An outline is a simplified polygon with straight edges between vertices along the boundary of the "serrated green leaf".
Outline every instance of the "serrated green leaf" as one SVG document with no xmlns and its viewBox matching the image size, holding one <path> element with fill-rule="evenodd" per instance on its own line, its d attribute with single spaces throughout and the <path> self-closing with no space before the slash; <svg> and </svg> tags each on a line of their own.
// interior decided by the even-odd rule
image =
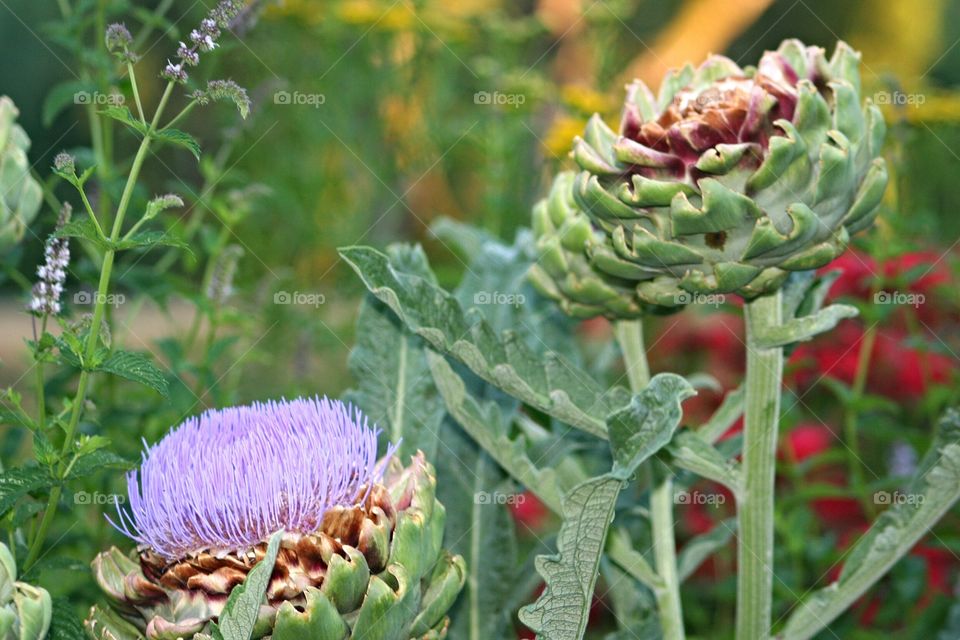
<svg viewBox="0 0 960 640">
<path fill-rule="evenodd" d="M 46 638 L 49 640 L 86 640 L 86 635 L 81 622 L 74 613 L 70 601 L 64 598 L 54 598 L 52 601 L 53 606 L 50 626 Z"/>
<path fill-rule="evenodd" d="M 200 160 L 201 148 L 198 142 L 190 135 L 185 132 L 175 129 L 164 129 L 152 134 L 155 139 L 161 142 L 169 143 L 186 148 L 191 152 L 198 161 Z"/>
<path fill-rule="evenodd" d="M 436 390 L 425 357 L 425 346 L 422 339 L 410 333 L 384 304 L 371 295 L 362 303 L 357 322 L 357 341 L 349 357 L 348 366 L 359 386 L 347 394 L 347 399 L 359 407 L 370 420 L 384 430 L 392 443 L 401 443 L 399 455 L 404 459 L 421 449 L 431 461 L 436 456 L 439 440 L 439 431 L 444 415 L 443 402 Z M 420 248 L 396 246 L 391 249 L 391 256 L 427 278 L 433 277 Z"/>
<path fill-rule="evenodd" d="M 111 353 L 102 361 L 95 366 L 94 370 L 107 372 L 144 385 L 153 389 L 165 397 L 168 395 L 168 382 L 162 371 L 146 356 L 140 353 L 117 350 Z"/>
<path fill-rule="evenodd" d="M 263 602 L 276 559 L 283 533 L 282 530 L 273 534 L 269 541 L 265 556 L 251 570 L 244 581 L 232 590 L 217 623 L 212 625 L 212 636 L 217 640 L 250 640 L 257 620 L 261 604 Z"/>
<path fill-rule="evenodd" d="M 892 501 L 892 494 L 887 494 L 882 502 L 893 505 L 883 512 L 851 549 L 838 579 L 805 599 L 791 614 L 779 638 L 786 640 L 809 640 L 850 606 L 918 542 L 960 497 L 960 413 L 950 409 L 940 421 L 937 439 L 904 493 L 902 500 Z"/>
<path fill-rule="evenodd" d="M 506 332 L 499 336 L 477 312 L 466 313 L 459 302 L 443 289 L 415 274 L 404 272 L 384 254 L 367 247 L 340 248 L 340 255 L 359 275 L 370 292 L 390 307 L 411 331 L 420 336 L 435 349 L 462 362 L 483 380 L 512 396 L 564 422 L 600 437 L 606 437 L 605 416 L 628 402 L 629 393 L 621 387 L 604 391 L 589 375 L 558 355 L 550 353 L 541 358 L 522 341 Z"/>
<path fill-rule="evenodd" d="M 545 578 L 546 588 L 538 601 L 520 610 L 520 620 L 545 640 L 572 640 L 582 638 L 587 624 L 601 556 L 606 538 L 607 528 L 612 520 L 616 501 L 623 482 L 608 474 L 587 481 L 577 486 L 563 498 L 563 520 L 558 539 L 559 554 L 554 556 L 538 556 L 536 570 Z"/>
<path fill-rule="evenodd" d="M 148 127 L 137 118 L 133 116 L 128 107 L 124 106 L 109 106 L 97 112 L 103 115 L 118 121 L 126 125 L 142 137 L 146 135 L 148 131 Z"/>
<path fill-rule="evenodd" d="M 77 457 L 65 479 L 67 481 L 77 478 L 83 478 L 99 470 L 108 469 L 114 469 L 127 470 L 134 466 L 133 462 L 114 453 L 101 449 L 82 454 Z"/>
<path fill-rule="evenodd" d="M 585 631 L 602 552 L 605 546 L 608 528 L 613 518 L 616 502 L 624 482 L 638 470 L 638 466 L 668 443 L 682 416 L 680 402 L 694 391 L 687 381 L 673 374 L 659 374 L 623 409 L 612 414 L 608 420 L 608 430 L 615 465 L 611 472 L 579 484 L 564 496 L 562 512 L 563 520 L 558 539 L 558 556 L 540 556 L 536 567 L 546 581 L 546 590 L 535 603 L 521 610 L 520 619 L 545 640 L 570 640 L 581 638 Z"/>
<path fill-rule="evenodd" d="M 52 487 L 57 483 L 45 468 L 34 466 L 9 469 L 0 472 L 0 515 L 5 514 L 21 498 L 36 490 Z"/>
<path fill-rule="evenodd" d="M 137 233 L 127 239 L 120 240 L 111 244 L 112 248 L 116 250 L 125 250 L 144 247 L 165 246 L 173 247 L 186 250 L 192 254 L 192 252 L 189 245 L 179 238 L 166 231 L 148 231 Z"/>
<path fill-rule="evenodd" d="M 54 233 L 54 237 L 61 238 L 75 237 L 91 242 L 96 246 L 102 249 L 108 248 L 108 240 L 102 237 L 89 218 L 81 218 L 69 222 Z"/>
</svg>

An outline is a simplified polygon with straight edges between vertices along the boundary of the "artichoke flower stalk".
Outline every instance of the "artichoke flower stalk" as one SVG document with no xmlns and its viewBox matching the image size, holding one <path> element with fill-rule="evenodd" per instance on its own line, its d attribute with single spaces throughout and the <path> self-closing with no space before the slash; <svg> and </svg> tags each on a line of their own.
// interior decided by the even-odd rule
<svg viewBox="0 0 960 640">
<path fill-rule="evenodd" d="M 141 467 L 127 474 L 129 509 L 118 508 L 114 527 L 139 544 L 132 556 L 113 548 L 93 560 L 94 575 L 110 601 L 113 610 L 93 609 L 85 625 L 94 638 L 140 638 L 164 640 L 209 633 L 224 611 L 230 593 L 267 554 L 267 540 L 282 530 L 279 551 L 252 633 L 255 639 L 269 636 L 275 640 L 306 638 L 396 640 L 444 638 L 449 622 L 445 615 L 465 583 L 464 562 L 441 549 L 445 510 L 436 499 L 434 470 L 419 453 L 404 468 L 389 446 L 384 457 L 377 459 L 378 434 L 357 409 L 336 400 L 313 398 L 229 408 L 192 417 L 143 453 Z"/>
<path fill-rule="evenodd" d="M 667 640 L 683 640 L 685 636 L 679 587 L 674 529 L 673 498 L 673 484 L 669 469 L 657 467 L 658 463 L 652 460 L 646 464 L 646 476 L 650 492 L 650 511 L 655 569 L 663 584 L 663 588 L 656 591 L 658 613 L 663 637 Z M 616 321 L 615 334 L 622 351 L 628 380 L 632 391 L 638 393 L 649 384 L 650 374 L 644 343 L 642 319 Z"/>
<path fill-rule="evenodd" d="M 773 564 L 773 483 L 784 351 L 764 339 L 783 327 L 781 287 L 791 272 L 822 268 L 845 250 L 852 234 L 871 226 L 888 181 L 881 150 L 886 128 L 879 109 L 860 95 L 859 54 L 841 41 L 829 59 L 823 49 L 787 39 L 776 51 L 765 52 L 757 66 L 743 68 L 724 56 L 711 56 L 696 70 L 690 65 L 666 75 L 657 96 L 639 81 L 629 86 L 618 132 L 595 115 L 572 151 L 578 171 L 558 174 L 548 197 L 533 209 L 533 228 L 540 257 L 529 273 L 534 284 L 576 318 L 602 315 L 614 321 L 630 321 L 649 313 L 681 308 L 701 296 L 735 294 L 746 300 L 747 362 L 742 492 L 739 496 L 737 640 L 754 640 L 770 636 Z"/>
</svg>

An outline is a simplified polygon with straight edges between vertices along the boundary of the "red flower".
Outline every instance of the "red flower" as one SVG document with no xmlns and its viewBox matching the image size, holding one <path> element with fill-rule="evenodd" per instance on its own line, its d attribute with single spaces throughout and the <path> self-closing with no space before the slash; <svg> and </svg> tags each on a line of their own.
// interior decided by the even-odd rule
<svg viewBox="0 0 960 640">
<path fill-rule="evenodd" d="M 841 274 L 832 286 L 830 292 L 830 298 L 845 297 L 851 297 L 861 299 L 868 299 L 871 288 L 871 283 L 879 274 L 876 264 L 872 257 L 856 250 L 849 250 L 821 270 L 822 274 L 839 268 Z"/>
<path fill-rule="evenodd" d="M 805 423 L 795 427 L 787 434 L 782 447 L 789 459 L 797 462 L 801 462 L 811 457 L 826 451 L 830 446 L 835 437 L 832 431 L 824 425 L 817 423 Z"/>
<path fill-rule="evenodd" d="M 531 491 L 523 491 L 510 506 L 510 511 L 516 523 L 522 525 L 527 529 L 538 530 L 544 525 L 549 513 L 547 508 Z"/>
</svg>

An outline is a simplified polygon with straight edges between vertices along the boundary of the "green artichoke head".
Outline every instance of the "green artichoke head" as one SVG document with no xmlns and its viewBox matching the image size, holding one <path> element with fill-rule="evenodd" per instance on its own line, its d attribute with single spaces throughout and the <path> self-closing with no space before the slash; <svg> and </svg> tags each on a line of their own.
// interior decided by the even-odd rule
<svg viewBox="0 0 960 640">
<path fill-rule="evenodd" d="M 30 146 L 30 140 L 20 126 L 15 123 L 19 113 L 13 102 L 7 96 L 0 96 L 0 251 L 5 251 L 20 242 L 28 226 L 38 213 L 42 200 L 42 190 L 39 184 L 31 175 L 27 152 Z"/>
<path fill-rule="evenodd" d="M 7 546 L 0 542 L 0 640 L 43 640 L 46 636 L 50 626 L 52 615 L 52 599 L 45 589 L 17 581 L 17 571 L 14 557 Z"/>
<path fill-rule="evenodd" d="M 310 535 L 285 533 L 253 636 L 278 640 L 300 640 L 305 638 L 382 640 L 443 639 L 449 622 L 446 615 L 463 586 L 466 574 L 463 558 L 451 556 L 442 547 L 445 510 L 435 497 L 436 479 L 432 466 L 418 453 L 406 467 L 392 457 L 381 482 L 371 488 L 360 505 L 334 507 L 326 512 L 318 529 Z M 144 547 L 132 557 L 114 548 L 99 555 L 93 563 L 94 575 L 113 606 L 111 611 L 94 608 L 86 622 L 89 635 L 100 640 L 125 640 L 144 637 L 154 640 L 171 640 L 209 631 L 209 622 L 217 620 L 232 589 L 243 582 L 251 569 L 265 556 L 266 543 L 247 550 L 228 553 L 198 553 L 172 562 Z"/>
<path fill-rule="evenodd" d="M 757 68 L 742 68 L 726 57 L 713 55 L 697 69 L 689 66 L 666 75 L 657 97 L 639 80 L 629 86 L 618 133 L 594 116 L 572 150 L 579 172 L 557 176 L 551 195 L 534 210 L 534 226 L 541 258 L 531 274 L 535 283 L 574 316 L 634 317 L 653 308 L 682 306 L 698 294 L 738 294 L 749 299 L 777 289 L 790 271 L 820 268 L 844 251 L 851 234 L 871 224 L 887 183 L 887 171 L 880 153 L 886 129 L 879 108 L 861 98 L 858 54 L 841 41 L 830 59 L 822 49 L 788 39 L 775 51 L 765 52 Z"/>
</svg>

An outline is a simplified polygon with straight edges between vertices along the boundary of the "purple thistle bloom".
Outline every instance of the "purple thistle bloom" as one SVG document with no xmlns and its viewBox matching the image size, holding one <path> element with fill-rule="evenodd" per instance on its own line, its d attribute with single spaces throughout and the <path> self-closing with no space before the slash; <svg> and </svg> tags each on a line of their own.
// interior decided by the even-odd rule
<svg viewBox="0 0 960 640">
<path fill-rule="evenodd" d="M 130 511 L 118 509 L 120 525 L 110 522 L 124 534 L 168 559 L 178 559 L 207 549 L 214 553 L 248 549 L 278 530 L 306 534 L 316 531 L 329 507 L 357 505 L 367 497 L 360 493 L 381 480 L 385 464 L 377 462 L 378 429 L 369 427 L 366 418 L 355 407 L 327 397 L 262 403 L 210 411 L 188 419 L 152 447 L 145 445 L 141 467 L 127 474 Z M 384 461 L 394 452 L 391 446 Z"/>
</svg>

